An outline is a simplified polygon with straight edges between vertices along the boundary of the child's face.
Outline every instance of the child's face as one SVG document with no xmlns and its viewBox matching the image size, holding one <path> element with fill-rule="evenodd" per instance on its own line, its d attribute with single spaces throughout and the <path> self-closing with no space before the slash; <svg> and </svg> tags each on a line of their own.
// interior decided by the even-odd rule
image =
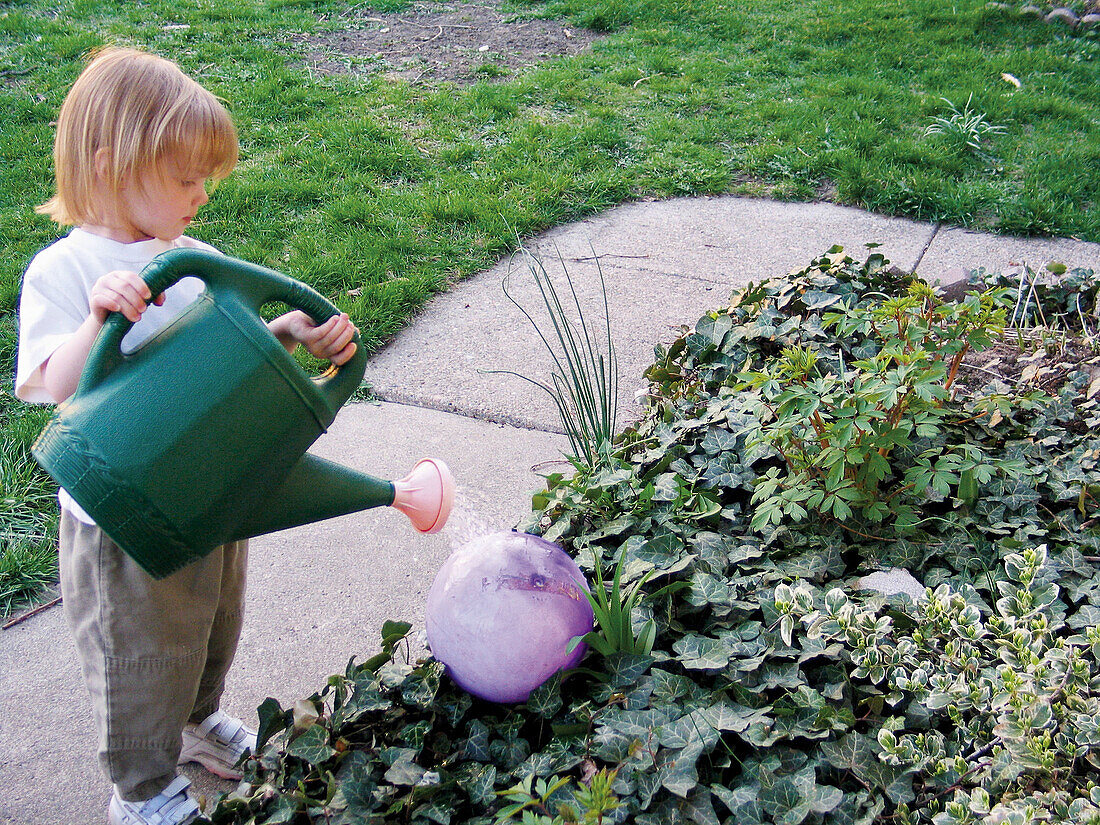
<svg viewBox="0 0 1100 825">
<path fill-rule="evenodd" d="M 120 228 L 135 241 L 153 238 L 171 241 L 182 235 L 203 205 L 209 200 L 205 187 L 207 178 L 205 173 L 184 167 L 170 158 L 157 170 L 124 188 L 119 218 L 122 222 Z"/>
</svg>

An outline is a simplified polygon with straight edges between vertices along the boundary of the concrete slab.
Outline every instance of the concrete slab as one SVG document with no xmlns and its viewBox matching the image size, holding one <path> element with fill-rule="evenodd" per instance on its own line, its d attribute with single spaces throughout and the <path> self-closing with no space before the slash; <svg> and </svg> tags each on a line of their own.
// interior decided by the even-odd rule
<svg viewBox="0 0 1100 825">
<path fill-rule="evenodd" d="M 352 655 L 361 660 L 378 651 L 381 626 L 386 619 L 406 620 L 422 629 L 424 599 L 439 566 L 453 548 L 476 535 L 511 528 L 529 509 L 529 494 L 542 485 L 536 466 L 559 460 L 564 438 L 397 404 L 356 404 L 343 409 L 329 433 L 314 446 L 315 453 L 382 478 L 400 478 L 424 455 L 445 460 L 457 480 L 456 506 L 450 524 L 437 536 L 418 535 L 401 514 L 386 507 L 255 539 L 251 545 L 249 594 L 245 630 L 225 698 L 226 710 L 254 723 L 256 707 L 270 695 L 286 706 L 322 688 L 329 674 L 342 672 Z M 90 706 L 61 609 L 55 607 L 3 632 L 0 642 L 0 823 L 15 825 L 101 825 L 111 790 L 97 769 Z M 186 770 L 209 800 L 233 787 L 197 769 Z"/>
<path fill-rule="evenodd" d="M 564 270 L 575 282 L 585 317 L 590 321 L 604 318 L 598 279 L 601 268 L 606 282 L 613 339 L 619 362 L 620 420 L 634 419 L 641 409 L 633 394 L 645 384 L 642 372 L 653 361 L 653 344 L 673 340 L 680 325 L 693 325 L 704 312 L 722 306 L 735 288 L 801 267 L 837 243 L 859 259 L 866 255 L 865 243 L 881 243 L 879 250 L 897 266 L 911 272 L 933 237 L 935 226 L 823 203 L 782 203 L 748 198 L 720 197 L 630 204 L 545 234 L 528 245 L 564 289 Z M 548 383 L 552 364 L 529 322 L 505 297 L 500 283 L 510 275 L 518 301 L 532 313 L 543 305 L 523 261 L 507 260 L 437 297 L 395 342 L 371 359 L 365 377 L 380 398 L 448 410 L 525 427 L 560 430 L 555 406 L 543 391 L 518 378 L 485 373 L 492 370 L 509 370 Z"/>
<path fill-rule="evenodd" d="M 1026 264 L 1037 271 L 1052 261 L 1060 262 L 1071 269 L 1080 267 L 1100 272 L 1100 244 L 1072 239 L 1018 238 L 990 235 L 952 227 L 943 227 L 937 232 L 919 264 L 918 271 L 929 282 L 940 279 L 944 284 L 959 280 L 973 270 L 983 268 L 989 272 L 1011 272 Z"/>
<path fill-rule="evenodd" d="M 936 229 L 932 224 L 872 214 L 858 209 L 821 202 L 786 203 L 754 198 L 726 196 L 637 202 L 621 206 L 579 222 L 546 232 L 531 243 L 532 248 L 552 255 L 557 248 L 569 260 L 581 260 L 596 253 L 605 265 L 625 268 L 638 275 L 675 275 L 715 282 L 729 289 L 750 280 L 783 274 L 806 263 L 835 244 L 841 244 L 852 257 L 862 258 L 867 243 L 883 243 L 879 250 L 897 266 L 911 272 Z"/>
</svg>

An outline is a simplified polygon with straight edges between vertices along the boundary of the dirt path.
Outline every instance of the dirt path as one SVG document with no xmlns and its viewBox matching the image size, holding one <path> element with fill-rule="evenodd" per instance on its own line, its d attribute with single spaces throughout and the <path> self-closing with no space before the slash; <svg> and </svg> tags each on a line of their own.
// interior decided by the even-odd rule
<svg viewBox="0 0 1100 825">
<path fill-rule="evenodd" d="M 433 2 L 418 0 L 400 12 L 387 14 L 365 11 L 348 16 L 345 28 L 309 37 L 311 66 L 322 73 L 383 71 L 405 80 L 448 81 L 465 86 L 481 80 L 506 79 L 549 58 L 578 54 L 602 36 L 597 32 L 568 25 L 565 21 L 527 17 L 502 11 L 500 0 L 482 0 L 478 2 Z"/>
</svg>

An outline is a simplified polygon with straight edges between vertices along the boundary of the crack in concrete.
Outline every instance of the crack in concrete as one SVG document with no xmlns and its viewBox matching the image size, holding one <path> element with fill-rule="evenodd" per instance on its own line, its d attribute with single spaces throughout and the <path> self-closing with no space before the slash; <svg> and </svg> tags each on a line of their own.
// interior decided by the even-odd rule
<svg viewBox="0 0 1100 825">
<path fill-rule="evenodd" d="M 914 274 L 918 272 L 920 265 L 943 225 L 942 222 L 937 222 L 934 226 L 931 234 L 928 240 L 919 253 L 910 274 Z"/>
</svg>

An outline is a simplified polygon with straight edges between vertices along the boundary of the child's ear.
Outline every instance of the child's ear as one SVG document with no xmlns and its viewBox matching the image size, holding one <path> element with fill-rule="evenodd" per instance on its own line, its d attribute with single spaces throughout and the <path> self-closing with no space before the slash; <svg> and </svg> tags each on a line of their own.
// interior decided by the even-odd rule
<svg viewBox="0 0 1100 825">
<path fill-rule="evenodd" d="M 110 150 L 106 147 L 102 147 L 96 150 L 94 160 L 96 177 L 103 182 L 110 181 L 113 177 L 111 173 L 112 158 Z"/>
</svg>

